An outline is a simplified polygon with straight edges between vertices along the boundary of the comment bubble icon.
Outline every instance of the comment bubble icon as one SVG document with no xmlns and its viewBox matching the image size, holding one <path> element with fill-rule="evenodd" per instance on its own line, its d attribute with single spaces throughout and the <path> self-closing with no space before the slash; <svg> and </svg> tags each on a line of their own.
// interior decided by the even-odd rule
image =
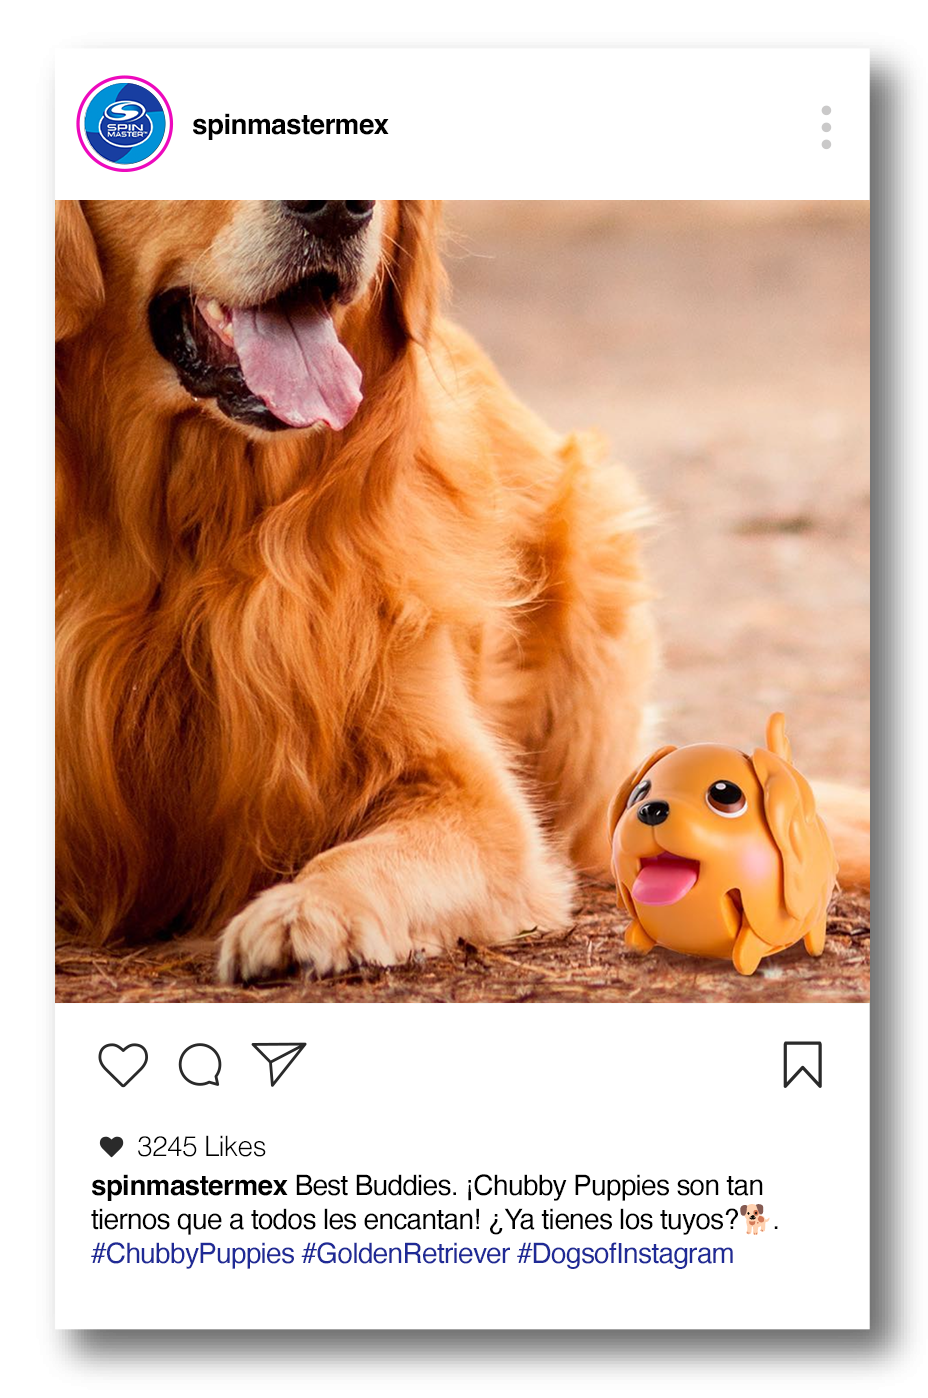
<svg viewBox="0 0 928 1398">
<path fill-rule="evenodd" d="M 178 1065 L 181 1076 L 190 1084 L 196 1086 L 219 1085 L 219 1076 L 222 1066 L 219 1054 L 212 1046 L 202 1043 L 196 1043 L 185 1048 L 180 1056 Z"/>
</svg>

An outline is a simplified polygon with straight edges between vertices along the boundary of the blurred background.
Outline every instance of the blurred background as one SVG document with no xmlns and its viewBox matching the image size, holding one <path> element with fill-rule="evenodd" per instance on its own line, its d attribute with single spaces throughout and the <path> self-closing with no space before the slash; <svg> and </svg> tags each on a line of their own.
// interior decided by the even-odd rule
<svg viewBox="0 0 928 1398">
<path fill-rule="evenodd" d="M 660 738 L 678 743 L 715 740 L 749 748 L 761 742 L 767 713 L 780 707 L 787 712 L 797 765 L 810 774 L 862 783 L 869 780 L 869 211 L 867 203 L 453 202 L 445 206 L 454 316 L 477 336 L 518 394 L 560 430 L 597 426 L 643 484 L 657 512 L 646 555 L 655 590 L 665 660 L 654 689 Z"/>
</svg>

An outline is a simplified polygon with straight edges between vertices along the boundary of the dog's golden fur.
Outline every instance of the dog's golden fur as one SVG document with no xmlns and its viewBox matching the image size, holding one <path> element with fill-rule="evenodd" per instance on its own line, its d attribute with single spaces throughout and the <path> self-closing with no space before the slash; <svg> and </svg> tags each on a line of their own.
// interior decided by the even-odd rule
<svg viewBox="0 0 928 1398">
<path fill-rule="evenodd" d="M 364 958 L 385 964 L 465 938 L 483 943 L 570 920 L 574 867 L 605 868 L 604 814 L 617 777 L 636 757 L 654 644 L 636 537 L 644 506 L 633 480 L 584 437 L 559 438 L 514 398 L 475 343 L 440 315 L 439 208 L 423 200 L 384 204 L 378 266 L 362 293 L 339 316 L 339 335 L 363 371 L 365 403 L 346 429 L 261 434 L 238 427 L 187 395 L 150 342 L 146 307 L 160 290 L 198 278 L 211 296 L 246 276 L 241 248 L 253 247 L 262 216 L 257 204 L 107 202 L 57 207 L 58 682 L 58 899 L 63 928 L 92 942 L 183 928 L 222 930 L 220 972 L 228 978 L 274 973 L 298 964 L 324 974 Z"/>
</svg>

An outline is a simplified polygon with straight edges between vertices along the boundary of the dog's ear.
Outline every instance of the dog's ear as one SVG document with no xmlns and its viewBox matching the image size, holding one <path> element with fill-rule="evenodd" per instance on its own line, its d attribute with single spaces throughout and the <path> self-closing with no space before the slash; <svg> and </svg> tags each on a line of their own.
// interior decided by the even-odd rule
<svg viewBox="0 0 928 1398">
<path fill-rule="evenodd" d="M 816 811 L 814 795 L 808 782 L 786 759 L 769 750 L 756 748 L 751 760 L 763 793 L 766 822 L 782 858 L 784 901 L 791 918 L 804 919 L 821 899 L 822 884 L 830 878 L 829 895 L 836 871 L 836 863 L 830 839 Z"/>
<path fill-rule="evenodd" d="M 766 748 L 786 762 L 792 762 L 791 746 L 786 731 L 786 724 L 785 715 L 781 712 L 775 712 L 769 716 L 766 726 L 765 737 Z"/>
<path fill-rule="evenodd" d="M 79 201 L 62 200 L 55 203 L 55 342 L 75 337 L 89 323 L 102 307 L 104 300 L 104 284 L 93 236 Z"/>
<path fill-rule="evenodd" d="M 747 1211 L 747 1205 L 743 1204 L 740 1209 L 740 1212 L 742 1216 L 746 1215 Z"/>
<path fill-rule="evenodd" d="M 623 782 L 610 803 L 608 814 L 609 837 L 611 841 L 616 826 L 625 808 L 629 796 L 649 769 L 663 757 L 677 750 L 672 744 L 656 750 L 636 769 Z"/>
<path fill-rule="evenodd" d="M 389 290 L 397 322 L 403 338 L 422 344 L 427 342 L 441 299 L 446 280 L 439 253 L 439 237 L 441 221 L 441 200 L 400 200 L 399 205 L 399 225 L 394 245 L 388 250 L 390 262 Z"/>
<path fill-rule="evenodd" d="M 759 1215 L 763 1215 L 763 1206 L 761 1202 L 756 1205 Z"/>
</svg>

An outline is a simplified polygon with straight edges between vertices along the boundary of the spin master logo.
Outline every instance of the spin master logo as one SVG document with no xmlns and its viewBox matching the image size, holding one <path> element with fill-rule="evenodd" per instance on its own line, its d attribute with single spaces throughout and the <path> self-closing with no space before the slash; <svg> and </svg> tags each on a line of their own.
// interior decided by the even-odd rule
<svg viewBox="0 0 928 1398">
<path fill-rule="evenodd" d="M 159 158 L 169 144 L 173 129 L 172 111 L 162 92 L 147 81 L 130 75 L 107 78 L 90 90 L 81 101 L 77 117 L 77 133 L 83 149 L 96 163 L 113 170 L 123 172 L 143 169 Z"/>
</svg>

